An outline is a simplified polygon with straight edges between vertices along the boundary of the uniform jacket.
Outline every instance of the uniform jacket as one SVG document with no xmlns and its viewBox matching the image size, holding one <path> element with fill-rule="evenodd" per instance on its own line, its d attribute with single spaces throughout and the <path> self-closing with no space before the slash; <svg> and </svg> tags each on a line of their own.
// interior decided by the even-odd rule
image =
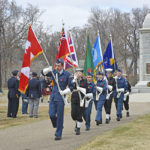
<svg viewBox="0 0 150 150">
<path fill-rule="evenodd" d="M 56 72 L 58 75 L 58 82 L 61 90 L 65 90 L 67 87 L 68 86 L 72 92 L 73 89 L 72 78 L 70 73 L 67 71 L 63 70 L 62 73 L 58 73 L 58 72 L 57 70 L 53 70 L 53 73 L 56 79 Z M 59 92 L 57 85 L 54 78 L 53 77 L 51 72 L 50 72 L 46 75 L 50 77 L 51 77 L 54 83 L 54 86 L 52 90 L 51 96 L 51 100 L 58 101 L 63 101 L 63 99 Z"/>
<path fill-rule="evenodd" d="M 73 91 L 72 94 L 71 99 L 72 103 L 80 103 L 80 99 L 78 91 Z M 88 90 L 88 87 L 87 80 L 82 78 L 79 82 L 79 80 L 77 80 L 79 87 L 85 88 L 86 90 L 86 94 Z M 73 83 L 73 89 L 76 90 L 76 83 Z M 82 100 L 84 96 L 84 94 L 80 92 L 81 96 Z"/>
<path fill-rule="evenodd" d="M 88 84 L 88 88 L 87 93 L 93 93 L 93 99 L 97 98 L 96 97 L 96 87 L 94 83 L 95 82 L 89 82 L 91 83 L 86 83 Z"/>
<path fill-rule="evenodd" d="M 19 98 L 20 96 L 20 92 L 18 91 L 19 85 L 19 80 L 14 77 L 11 77 L 8 81 L 8 97 L 11 98 Z"/>
<path fill-rule="evenodd" d="M 97 82 L 96 86 L 98 87 L 102 87 L 103 89 L 102 93 L 99 98 L 100 102 L 101 100 L 104 101 L 106 100 L 107 89 L 107 85 L 105 80 L 103 79 L 101 80 L 97 80 Z M 97 92 L 99 93 L 98 90 Z"/>
<path fill-rule="evenodd" d="M 116 90 L 116 83 L 114 78 L 112 77 L 108 78 L 107 77 L 108 83 L 108 85 L 110 85 L 114 88 L 112 89 L 113 91 Z M 109 89 L 108 92 L 110 93 Z"/>
<path fill-rule="evenodd" d="M 42 97 L 41 96 L 41 85 L 40 81 L 36 78 L 32 78 L 29 82 L 28 90 L 28 94 L 29 98 L 34 98 L 34 99 Z"/>
</svg>

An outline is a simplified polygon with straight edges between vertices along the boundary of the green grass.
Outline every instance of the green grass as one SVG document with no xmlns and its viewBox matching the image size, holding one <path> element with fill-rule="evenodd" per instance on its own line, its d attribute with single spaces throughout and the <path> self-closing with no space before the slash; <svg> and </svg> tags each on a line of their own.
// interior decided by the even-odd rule
<svg viewBox="0 0 150 150">
<path fill-rule="evenodd" d="M 87 144 L 83 145 L 77 149 L 75 150 L 149 150 L 150 148 L 150 114 L 148 114 L 138 118 L 130 123 L 125 124 L 127 125 L 121 125 L 123 126 L 114 129 L 103 134 L 88 142 Z"/>
</svg>

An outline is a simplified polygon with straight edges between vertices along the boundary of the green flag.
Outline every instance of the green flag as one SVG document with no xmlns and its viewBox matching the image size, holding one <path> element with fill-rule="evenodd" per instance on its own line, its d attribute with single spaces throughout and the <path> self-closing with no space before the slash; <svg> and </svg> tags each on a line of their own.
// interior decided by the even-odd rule
<svg viewBox="0 0 150 150">
<path fill-rule="evenodd" d="M 93 74 L 94 68 L 92 54 L 91 49 L 92 51 L 89 38 L 89 36 L 87 33 L 87 41 L 86 52 L 85 59 L 84 68 L 84 72 L 83 70 L 84 75 L 87 75 L 87 72 L 92 72 Z"/>
</svg>

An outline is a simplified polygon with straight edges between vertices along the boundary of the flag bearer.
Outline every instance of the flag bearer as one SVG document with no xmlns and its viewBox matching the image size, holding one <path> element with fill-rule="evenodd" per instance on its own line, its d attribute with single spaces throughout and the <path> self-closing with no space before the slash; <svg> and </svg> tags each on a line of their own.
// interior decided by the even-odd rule
<svg viewBox="0 0 150 150">
<path fill-rule="evenodd" d="M 96 120 L 96 125 L 102 124 L 102 109 L 104 105 L 106 99 L 107 89 L 107 85 L 106 81 L 105 81 L 103 76 L 104 76 L 103 72 L 99 72 L 97 73 L 97 77 L 96 92 L 96 100 L 98 101 L 97 104 L 97 110 L 96 117 L 95 122 Z"/>
<path fill-rule="evenodd" d="M 126 116 L 129 117 L 129 94 L 131 91 L 131 86 L 127 79 L 127 75 L 125 74 L 123 74 L 123 78 L 124 77 L 126 81 L 127 87 L 125 91 L 124 97 L 124 101 L 123 101 L 126 112 Z"/>
<path fill-rule="evenodd" d="M 72 81 L 72 79 L 70 73 L 64 70 L 63 69 L 63 63 L 62 59 L 57 59 L 56 64 L 56 69 L 54 70 L 52 70 L 52 67 L 47 68 L 43 69 L 43 74 L 48 76 L 51 77 L 54 82 L 54 86 L 52 90 L 51 97 L 50 95 L 49 110 L 49 116 L 51 120 L 53 127 L 56 128 L 55 136 L 55 140 L 61 140 L 62 136 L 63 125 L 64 115 L 64 106 L 65 102 L 64 95 L 69 94 L 73 88 Z M 53 71 L 53 76 L 52 74 Z M 59 88 L 60 86 L 60 90 Z"/>
<path fill-rule="evenodd" d="M 75 131 L 76 135 L 80 135 L 80 132 L 81 124 L 83 121 L 83 115 L 85 107 L 85 103 L 84 99 L 86 95 L 87 89 L 87 80 L 83 78 L 83 70 L 82 68 L 78 68 L 77 67 L 76 72 L 74 76 L 73 83 L 74 83 L 74 87 L 71 98 L 71 116 L 72 118 L 75 122 Z"/>
<path fill-rule="evenodd" d="M 93 100 L 95 98 L 96 94 L 96 89 L 95 85 L 93 81 L 93 74 L 90 72 L 88 72 L 86 77 L 87 79 L 88 90 L 87 91 L 87 95 L 85 99 L 85 105 L 84 116 L 83 114 L 84 118 L 86 127 L 86 131 L 90 130 L 91 115 Z"/>
<path fill-rule="evenodd" d="M 126 82 L 124 78 L 122 77 L 122 73 L 121 69 L 118 69 L 117 72 L 117 76 L 115 77 L 116 85 L 116 91 L 114 95 L 115 102 L 116 106 L 117 114 L 116 112 L 117 118 L 117 119 L 115 120 L 120 121 L 120 118 L 122 118 L 122 111 L 123 105 L 124 93 L 126 89 Z"/>
<path fill-rule="evenodd" d="M 110 68 L 106 69 L 107 79 L 108 88 L 107 89 L 107 93 L 106 100 L 104 106 L 106 114 L 106 124 L 110 124 L 109 123 L 111 119 L 111 108 L 113 96 L 113 93 L 116 88 L 116 84 L 115 80 L 112 76 L 112 70 L 113 69 Z"/>
</svg>

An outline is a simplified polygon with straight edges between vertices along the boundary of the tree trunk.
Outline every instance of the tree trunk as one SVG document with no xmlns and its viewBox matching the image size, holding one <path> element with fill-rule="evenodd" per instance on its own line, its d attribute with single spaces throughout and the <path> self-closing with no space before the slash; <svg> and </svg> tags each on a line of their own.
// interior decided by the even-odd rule
<svg viewBox="0 0 150 150">
<path fill-rule="evenodd" d="M 1 53 L 0 56 L 0 94 L 2 91 L 2 75 L 1 72 L 2 70 L 1 67 L 2 69 L 1 64 L 1 60 L 2 62 L 1 57 Z M 1 48 L 1 47 L 0 46 L 0 48 Z"/>
</svg>

